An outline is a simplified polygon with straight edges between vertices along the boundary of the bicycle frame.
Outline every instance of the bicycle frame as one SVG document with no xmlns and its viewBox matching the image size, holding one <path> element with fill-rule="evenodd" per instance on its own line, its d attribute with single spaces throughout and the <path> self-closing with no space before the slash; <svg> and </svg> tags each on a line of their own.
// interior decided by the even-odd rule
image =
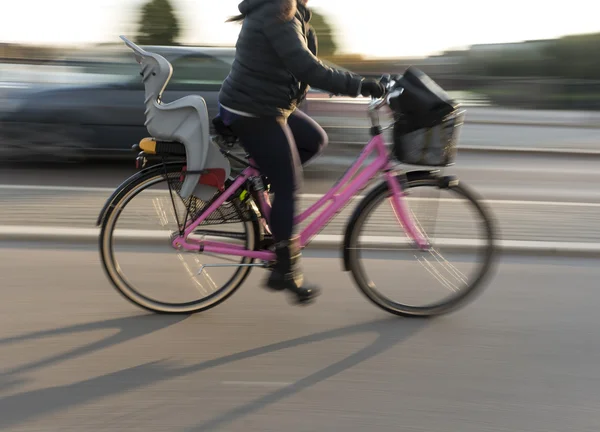
<svg viewBox="0 0 600 432">
<path fill-rule="evenodd" d="M 300 242 L 302 249 L 311 241 L 313 237 L 325 227 L 337 213 L 343 209 L 356 193 L 366 187 L 379 172 L 383 171 L 385 180 L 389 186 L 391 204 L 397 219 L 408 235 L 419 248 L 427 249 L 429 245 L 427 240 L 416 226 L 411 216 L 400 184 L 393 173 L 382 133 L 380 133 L 373 137 L 349 169 L 332 188 L 328 193 L 295 218 L 294 223 L 298 225 L 310 217 L 330 202 L 328 206 L 309 224 L 300 232 Z M 274 259 L 274 253 L 267 250 L 249 250 L 241 246 L 207 240 L 195 241 L 187 238 L 202 222 L 206 218 L 227 200 L 251 177 L 260 176 L 259 170 L 249 166 L 234 181 L 199 217 L 185 228 L 183 235 L 175 238 L 172 243 L 173 247 L 192 252 L 203 252 L 252 258 L 267 261 Z M 375 160 L 369 164 L 353 179 L 352 178 L 360 169 L 365 160 L 373 152 L 377 153 Z M 268 218 L 270 208 L 260 196 L 258 201 L 264 216 Z"/>
</svg>

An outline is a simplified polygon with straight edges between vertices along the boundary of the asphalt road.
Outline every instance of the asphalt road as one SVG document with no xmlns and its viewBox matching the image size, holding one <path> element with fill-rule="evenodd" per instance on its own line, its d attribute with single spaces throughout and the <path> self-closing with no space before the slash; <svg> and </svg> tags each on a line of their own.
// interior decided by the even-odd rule
<svg viewBox="0 0 600 432">
<path fill-rule="evenodd" d="M 504 199 L 600 202 L 600 191 L 597 186 L 600 181 L 599 158 L 592 156 L 579 156 L 487 153 L 471 154 L 459 154 L 455 165 L 446 169 L 447 173 L 456 174 L 467 184 L 475 189 L 488 199 Z M 70 165 L 40 164 L 26 166 L 21 164 L 3 165 L 0 170 L 0 184 L 52 185 L 57 186 L 115 187 L 135 172 L 133 161 L 124 163 L 102 163 L 96 162 Z M 340 175 L 340 170 L 347 168 L 351 162 L 347 159 L 342 165 L 326 168 L 316 166 L 307 168 L 305 184 L 302 191 L 306 193 L 325 193 Z"/>
<path fill-rule="evenodd" d="M 547 155 L 524 153 L 474 153 L 460 150 L 455 165 L 446 171 L 460 175 L 462 180 L 475 188 L 488 199 L 508 199 L 578 201 L 600 202 L 600 192 L 596 186 L 600 178 L 597 167 L 600 160 L 600 114 L 593 112 L 564 112 L 505 109 L 486 107 L 467 107 L 467 114 L 472 120 L 482 122 L 499 121 L 509 123 L 505 125 L 483 124 L 466 124 L 461 134 L 459 147 L 538 149 L 571 149 L 598 152 L 598 156 L 566 154 Z M 341 104 L 332 103 L 323 105 L 323 110 L 308 113 L 315 116 L 329 132 L 331 145 L 314 165 L 307 167 L 307 181 L 304 189 L 305 193 L 324 193 L 342 170 L 350 164 L 351 158 L 338 158 L 339 154 L 356 155 L 368 138 L 365 129 L 368 125 L 364 104 Z M 94 162 L 61 166 L 52 163 L 29 165 L 0 162 L 0 184 L 44 184 L 57 185 L 115 187 L 134 171 L 132 152 L 131 162 L 121 163 Z M 543 126 L 517 126 L 521 122 L 547 125 Z M 338 112 L 331 113 L 343 105 L 343 115 Z M 334 168 L 330 163 L 344 161 Z M 587 126 L 584 128 L 571 127 L 578 124 Z"/>
<path fill-rule="evenodd" d="M 457 313 L 434 320 L 408 320 L 390 316 L 368 303 L 339 270 L 338 257 L 314 256 L 304 263 L 308 274 L 326 288 L 316 304 L 305 308 L 291 307 L 280 293 L 267 293 L 256 286 L 263 274 L 255 272 L 242 289 L 224 304 L 204 314 L 183 318 L 149 315 L 130 305 L 111 288 L 100 269 L 96 249 L 35 245 L 4 245 L 0 251 L 1 277 L 0 308 L 0 429 L 7 432 L 52 431 L 313 431 L 317 430 L 438 432 L 525 431 L 532 432 L 597 431 L 600 427 L 600 402 L 598 360 L 600 353 L 597 281 L 600 275 L 596 260 L 504 258 L 491 285 L 476 301 Z M 411 275 L 398 275 L 387 265 L 384 276 L 390 281 L 401 281 L 402 288 L 411 288 Z"/>
<path fill-rule="evenodd" d="M 469 147 L 516 148 L 574 149 L 581 150 L 600 150 L 600 125 L 596 128 L 580 128 L 560 126 L 521 125 L 515 124 L 496 125 L 484 124 L 467 124 L 461 128 L 459 145 Z M 337 143 L 352 143 L 360 145 L 367 142 L 369 138 L 368 129 L 369 125 L 367 117 L 359 117 L 355 119 L 336 119 L 316 118 L 319 122 L 323 124 L 332 142 Z M 387 136 L 390 141 L 392 135 L 388 132 Z M 382 120 L 383 126 L 389 123 Z"/>
<path fill-rule="evenodd" d="M 600 150 L 600 114 L 596 112 L 524 110 L 490 107 L 480 107 L 466 106 L 465 123 L 461 130 L 459 146 L 472 147 L 569 149 L 589 150 Z M 308 110 L 310 114 L 326 129 L 332 142 L 337 143 L 355 143 L 360 145 L 369 139 L 368 129 L 370 125 L 365 104 L 339 104 L 331 103 L 324 106 L 323 110 Z M 390 115 L 383 110 L 380 115 L 382 125 L 390 124 Z M 334 113 L 336 105 L 342 110 Z M 391 140 L 391 132 L 388 136 Z"/>
<path fill-rule="evenodd" d="M 596 431 L 600 430 L 599 353 L 597 301 L 598 259 L 572 258 L 540 258 L 503 256 L 495 277 L 483 295 L 460 312 L 434 320 L 406 320 L 381 312 L 357 292 L 348 274 L 341 273 L 337 252 L 308 250 L 305 268 L 309 278 L 322 284 L 326 291 L 316 304 L 305 308 L 291 307 L 281 293 L 267 293 L 258 287 L 263 273 L 256 270 L 237 294 L 214 310 L 188 318 L 151 315 L 133 307 L 113 290 L 101 270 L 96 247 L 34 243 L 14 244 L 0 243 L 0 430 L 10 432 L 53 431 L 312 431 L 317 430 L 439 432 L 525 431 L 532 432 Z M 450 170 L 488 199 L 504 200 L 600 202 L 598 160 L 592 156 L 462 153 Z M 600 131 L 592 129 L 472 125 L 465 127 L 462 143 L 467 145 L 516 147 L 600 149 Z M 135 170 L 131 164 L 96 163 L 69 166 L 45 165 L 3 165 L 0 170 L 0 184 L 115 187 Z M 150 266 L 143 276 L 174 290 L 182 272 L 161 267 L 167 262 L 161 254 L 143 254 L 128 256 L 135 267 Z M 399 266 L 375 259 L 378 281 L 408 294 L 429 288 L 418 283 L 417 275 L 397 273 Z M 569 219 L 577 205 L 563 207 L 545 204 L 549 210 L 530 226 L 515 225 L 514 235 Z M 335 169 L 307 169 L 306 193 L 324 193 L 338 174 Z M 598 225 L 593 206 L 579 215 L 581 233 Z M 35 206 L 41 203 L 23 195 L 18 203 Z M 505 202 L 505 217 L 520 215 Z"/>
<path fill-rule="evenodd" d="M 549 127 L 505 125 L 465 125 L 461 132 L 460 145 L 520 148 L 574 149 L 583 150 L 600 150 L 600 129 L 584 129 L 557 127 Z"/>
<path fill-rule="evenodd" d="M 600 114 L 594 113 L 539 111 L 474 107 L 467 107 L 467 122 L 460 131 L 459 147 L 469 148 L 475 147 L 479 148 L 522 149 L 526 148 L 559 150 L 600 151 Z M 324 110 L 309 109 L 309 114 L 324 127 L 329 137 L 330 145 L 325 155 L 336 156 L 347 154 L 356 155 L 370 138 L 369 131 L 370 125 L 364 104 L 332 104 L 326 104 Z M 42 140 L 46 145 L 24 142 L 0 142 L 0 155 L 2 160 L 21 160 L 28 157 L 51 159 L 57 157 L 55 147 L 66 143 L 53 143 L 52 135 L 46 134 Z M 76 161 L 80 156 L 74 151 L 66 152 L 61 146 L 60 157 Z M 389 117 L 382 112 L 382 124 L 387 126 Z M 127 151 L 134 142 L 124 144 L 123 150 Z M 385 133 L 387 138 L 391 143 L 391 129 Z"/>
</svg>

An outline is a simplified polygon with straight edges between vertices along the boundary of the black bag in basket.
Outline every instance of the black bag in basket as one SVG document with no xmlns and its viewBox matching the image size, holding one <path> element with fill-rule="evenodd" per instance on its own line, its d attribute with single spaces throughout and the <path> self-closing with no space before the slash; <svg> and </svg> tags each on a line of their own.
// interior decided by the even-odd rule
<svg viewBox="0 0 600 432">
<path fill-rule="evenodd" d="M 396 88 L 403 91 L 389 100 L 389 104 L 394 113 L 395 121 L 393 134 L 395 157 L 401 162 L 414 165 L 443 166 L 450 165 L 454 159 L 458 127 L 462 124 L 462 113 L 456 115 L 458 104 L 441 88 L 423 72 L 413 67 L 409 67 L 397 81 Z"/>
</svg>

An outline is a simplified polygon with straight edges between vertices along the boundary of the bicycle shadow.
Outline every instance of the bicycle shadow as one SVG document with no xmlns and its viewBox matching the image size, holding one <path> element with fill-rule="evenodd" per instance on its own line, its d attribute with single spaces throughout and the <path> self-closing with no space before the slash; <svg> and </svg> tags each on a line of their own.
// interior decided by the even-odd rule
<svg viewBox="0 0 600 432">
<path fill-rule="evenodd" d="M 61 362 L 85 355 L 162 330 L 182 321 L 188 317 L 180 316 L 158 316 L 154 314 L 147 314 L 74 325 L 56 329 L 46 330 L 0 339 L 0 347 L 27 341 L 33 341 L 50 337 L 101 330 L 115 329 L 120 331 L 102 339 L 74 349 L 25 364 L 0 372 L 0 391 L 22 384 L 26 380 L 16 378 L 15 376 Z"/>
<path fill-rule="evenodd" d="M 377 339 L 357 352 L 289 385 L 241 406 L 232 409 L 190 429 L 190 432 L 196 431 L 219 430 L 224 424 L 232 422 L 315 385 L 378 355 L 386 351 L 409 337 L 424 327 L 427 320 L 400 320 L 396 318 L 385 319 L 334 329 L 260 347 L 183 367 L 172 366 L 165 360 L 151 362 L 73 384 L 25 392 L 8 396 L 0 399 L 0 429 L 8 428 L 40 416 L 92 402 L 97 399 L 138 389 L 170 379 L 178 378 L 235 362 L 295 347 L 362 333 L 378 333 Z"/>
</svg>

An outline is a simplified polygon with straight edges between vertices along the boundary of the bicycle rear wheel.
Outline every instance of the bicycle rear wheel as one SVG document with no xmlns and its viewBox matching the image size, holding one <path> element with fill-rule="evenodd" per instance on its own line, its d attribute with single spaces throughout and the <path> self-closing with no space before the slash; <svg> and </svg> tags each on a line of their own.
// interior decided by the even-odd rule
<svg viewBox="0 0 600 432">
<path fill-rule="evenodd" d="M 442 185 L 440 178 L 434 175 L 411 177 L 409 172 L 408 181 L 398 176 L 403 185 L 415 224 L 430 241 L 431 249 L 423 252 L 412 244 L 396 218 L 391 205 L 388 184 L 384 182 L 363 199 L 356 209 L 347 229 L 344 249 L 346 265 L 359 289 L 372 303 L 392 314 L 411 317 L 427 317 L 450 313 L 473 299 L 491 273 L 495 255 L 495 232 L 490 214 L 473 192 L 461 184 Z M 435 234 L 425 230 L 426 223 L 415 215 L 415 211 L 424 206 L 430 223 L 448 223 L 451 215 L 457 217 Z M 442 285 L 442 291 L 451 293 L 440 300 L 416 300 L 417 296 L 424 294 L 437 283 Z M 409 270 L 410 261 L 415 257 L 418 264 L 425 269 L 424 278 L 419 281 L 415 272 Z M 450 197 L 415 197 L 416 192 L 421 190 L 436 194 L 447 193 Z M 400 301 L 398 292 L 391 294 L 384 293 L 386 285 L 391 285 L 396 292 L 400 288 L 404 297 Z M 467 228 L 469 234 L 480 233 L 480 240 L 459 233 L 460 228 Z M 447 205 L 447 211 L 436 212 L 439 205 Z M 452 265 L 448 260 L 449 255 L 458 261 Z M 475 259 L 467 256 L 475 252 Z M 394 238 L 394 231 L 398 232 L 398 238 Z M 367 226 L 373 220 L 374 226 Z"/>
<path fill-rule="evenodd" d="M 183 164 L 159 164 L 135 176 L 123 185 L 103 218 L 100 237 L 100 254 L 104 269 L 115 288 L 128 300 L 141 308 L 159 313 L 195 313 L 209 309 L 223 302 L 239 288 L 251 271 L 253 259 L 229 257 L 175 250 L 171 244 L 172 236 L 180 232 L 181 227 L 198 217 L 208 204 L 192 196 L 184 201 L 178 194 L 182 184 L 181 179 Z M 214 211 L 189 237 L 197 239 L 210 236 L 212 240 L 239 245 L 251 250 L 256 248 L 261 235 L 256 217 L 248 206 L 236 199 L 230 199 Z"/>
</svg>

